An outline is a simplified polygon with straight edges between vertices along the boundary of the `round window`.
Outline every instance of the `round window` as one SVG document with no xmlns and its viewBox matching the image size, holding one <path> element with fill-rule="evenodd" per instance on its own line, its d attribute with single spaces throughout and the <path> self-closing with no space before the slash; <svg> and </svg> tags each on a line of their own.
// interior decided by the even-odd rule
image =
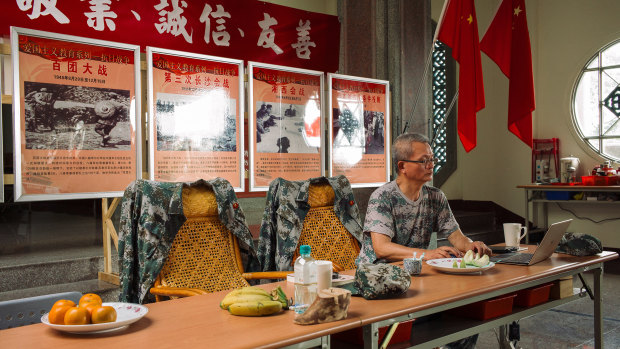
<svg viewBox="0 0 620 349">
<path fill-rule="evenodd" d="M 605 158 L 615 161 L 620 161 L 620 40 L 616 40 L 603 48 L 592 57 L 581 71 L 573 92 L 572 111 L 574 124 L 580 136 L 592 149 Z"/>
</svg>

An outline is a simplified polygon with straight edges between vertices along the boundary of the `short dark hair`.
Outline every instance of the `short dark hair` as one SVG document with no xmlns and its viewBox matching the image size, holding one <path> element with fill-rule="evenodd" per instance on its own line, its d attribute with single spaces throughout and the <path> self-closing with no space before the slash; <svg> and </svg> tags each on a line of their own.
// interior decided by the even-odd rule
<svg viewBox="0 0 620 349">
<path fill-rule="evenodd" d="M 398 168 L 398 162 L 401 160 L 405 160 L 410 158 L 413 154 L 411 144 L 415 142 L 422 143 L 430 144 L 429 138 L 424 135 L 416 133 L 403 133 L 396 138 L 393 143 L 392 148 L 392 160 L 394 165 L 397 170 Z"/>
</svg>

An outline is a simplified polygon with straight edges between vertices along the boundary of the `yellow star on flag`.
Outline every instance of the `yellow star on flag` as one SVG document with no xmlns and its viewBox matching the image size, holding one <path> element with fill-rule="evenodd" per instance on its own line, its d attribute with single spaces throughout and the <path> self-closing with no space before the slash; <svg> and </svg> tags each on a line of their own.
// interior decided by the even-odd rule
<svg viewBox="0 0 620 349">
<path fill-rule="evenodd" d="M 521 11 L 520 6 L 517 6 L 514 10 L 514 14 L 515 16 L 519 16 L 520 12 L 522 12 L 522 9 Z"/>
<path fill-rule="evenodd" d="M 470 14 L 468 18 L 467 19 L 467 20 L 470 25 L 473 21 L 473 18 L 471 14 Z"/>
</svg>

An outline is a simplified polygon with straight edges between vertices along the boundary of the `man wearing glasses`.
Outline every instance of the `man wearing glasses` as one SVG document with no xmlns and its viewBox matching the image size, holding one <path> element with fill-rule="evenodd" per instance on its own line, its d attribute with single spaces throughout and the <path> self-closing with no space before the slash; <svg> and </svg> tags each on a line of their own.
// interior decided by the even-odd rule
<svg viewBox="0 0 620 349">
<path fill-rule="evenodd" d="M 414 252 L 419 256 L 425 252 L 425 259 L 448 258 L 452 256 L 461 257 L 467 250 L 490 255 L 491 251 L 483 242 L 470 240 L 462 233 L 450 209 L 447 198 L 440 189 L 424 184 L 432 179 L 435 160 L 433 156 L 428 138 L 421 134 L 405 133 L 396 138 L 392 148 L 392 160 L 397 169 L 397 178 L 375 190 L 370 198 L 364 225 L 364 239 L 357 263 L 373 263 L 377 260 L 397 261 L 412 257 Z M 444 246 L 428 250 L 432 232 L 437 232 L 439 236 L 448 236 L 448 240 L 452 246 Z"/>
<path fill-rule="evenodd" d="M 419 256 L 425 252 L 425 259 L 448 258 L 452 256 L 460 257 L 468 250 L 490 255 L 491 251 L 483 242 L 471 240 L 462 233 L 450 209 L 447 198 L 440 189 L 424 184 L 432 179 L 435 160 L 431 148 L 429 139 L 422 134 L 405 133 L 395 139 L 392 149 L 392 160 L 397 169 L 397 178 L 375 190 L 370 198 L 364 225 L 364 236 L 361 250 L 356 263 L 373 263 L 378 260 L 397 261 L 412 257 L 414 252 Z M 473 349 L 476 345 L 478 334 L 446 344 L 443 348 Z M 432 250 L 428 249 L 432 232 L 436 232 L 440 235 L 447 236 L 452 246 L 443 246 Z M 438 315 L 416 319 L 417 324 Z M 412 329 L 412 335 L 416 330 L 415 325 Z"/>
</svg>

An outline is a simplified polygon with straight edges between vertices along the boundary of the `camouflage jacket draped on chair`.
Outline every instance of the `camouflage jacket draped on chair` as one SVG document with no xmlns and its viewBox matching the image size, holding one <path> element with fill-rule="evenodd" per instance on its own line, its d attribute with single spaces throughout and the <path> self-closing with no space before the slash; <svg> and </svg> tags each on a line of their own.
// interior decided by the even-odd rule
<svg viewBox="0 0 620 349">
<path fill-rule="evenodd" d="M 262 271 L 279 271 L 292 270 L 292 259 L 302 231 L 304 219 L 310 208 L 308 197 L 310 184 L 328 182 L 334 190 L 334 212 L 346 229 L 361 243 L 362 239 L 362 229 L 360 221 L 359 210 L 354 198 L 350 184 L 347 178 L 343 175 L 335 177 L 318 177 L 303 181 L 288 181 L 278 177 L 270 183 L 267 195 L 266 205 L 261 224 L 258 248 L 258 257 Z"/>
<path fill-rule="evenodd" d="M 150 297 L 149 291 L 162 268 L 176 234 L 184 222 L 182 192 L 183 186 L 207 186 L 214 190 L 217 202 L 219 219 L 239 240 L 240 248 L 248 251 L 248 271 L 258 271 L 258 262 L 256 258 L 256 252 L 250 231 L 247 227 L 244 214 L 238 203 L 234 191 L 229 182 L 221 178 L 216 178 L 208 181 L 200 180 L 190 183 L 170 183 L 145 180 L 135 180 L 125 190 L 122 202 L 118 244 L 120 283 L 120 302 L 143 303 L 146 297 Z"/>
</svg>

